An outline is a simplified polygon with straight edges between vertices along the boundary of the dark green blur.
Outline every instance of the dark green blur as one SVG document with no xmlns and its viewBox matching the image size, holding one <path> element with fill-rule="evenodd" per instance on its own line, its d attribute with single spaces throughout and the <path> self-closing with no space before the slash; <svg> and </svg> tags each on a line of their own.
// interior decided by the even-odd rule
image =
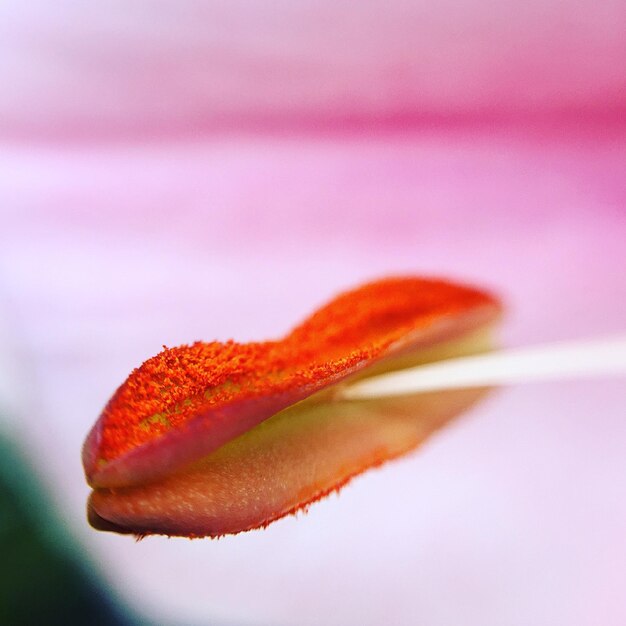
<svg viewBox="0 0 626 626">
<path fill-rule="evenodd" d="M 59 521 L 52 504 L 21 453 L 0 434 L 0 622 L 3 626 L 38 625 L 136 625 L 137 621 L 128 617 L 112 599 L 81 555 L 78 547 Z"/>
</svg>

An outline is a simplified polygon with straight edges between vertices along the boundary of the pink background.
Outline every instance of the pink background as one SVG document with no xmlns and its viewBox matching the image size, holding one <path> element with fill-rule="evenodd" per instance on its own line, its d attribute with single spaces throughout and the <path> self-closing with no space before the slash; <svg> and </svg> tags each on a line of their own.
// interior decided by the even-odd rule
<svg viewBox="0 0 626 626">
<path fill-rule="evenodd" d="M 90 530 L 84 519 L 85 485 L 80 464 L 81 442 L 107 399 L 130 370 L 161 347 L 201 339 L 258 339 L 279 335 L 340 289 L 390 273 L 438 274 L 481 284 L 499 292 L 509 307 L 501 338 L 508 345 L 608 335 L 626 327 L 626 49 L 623 2 L 489 2 L 464 3 L 220 2 L 107 3 L 90 9 L 6 1 L 0 8 L 0 295 L 23 385 L 15 425 L 57 500 L 63 517 L 120 595 L 153 618 L 251 624 L 620 625 L 626 621 L 623 582 L 626 578 L 626 428 L 623 380 L 540 384 L 503 390 L 432 440 L 421 452 L 364 476 L 302 517 L 282 520 L 266 530 L 210 542 L 151 538 L 141 542 Z"/>
</svg>

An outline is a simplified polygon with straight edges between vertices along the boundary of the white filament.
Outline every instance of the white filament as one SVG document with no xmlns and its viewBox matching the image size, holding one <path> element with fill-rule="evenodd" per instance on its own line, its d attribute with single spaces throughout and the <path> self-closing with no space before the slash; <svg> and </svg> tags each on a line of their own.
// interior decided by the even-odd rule
<svg viewBox="0 0 626 626">
<path fill-rule="evenodd" d="M 617 336 L 611 338 L 560 343 L 500 351 L 449 359 L 375 376 L 346 387 L 341 394 L 341 398 L 353 400 L 403 395 L 449 389 L 491 386 L 550 380 L 560 380 L 597 377 L 626 376 L 626 336 Z"/>
</svg>

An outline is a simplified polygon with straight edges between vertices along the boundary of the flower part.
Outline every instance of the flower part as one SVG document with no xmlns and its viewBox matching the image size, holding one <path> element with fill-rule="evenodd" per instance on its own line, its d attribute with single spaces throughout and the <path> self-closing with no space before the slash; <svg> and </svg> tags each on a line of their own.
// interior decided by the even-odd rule
<svg viewBox="0 0 626 626">
<path fill-rule="evenodd" d="M 136 369 L 115 393 L 85 442 L 83 460 L 88 481 L 94 489 L 89 502 L 89 519 L 96 528 L 141 534 L 159 533 L 190 536 L 214 536 L 263 526 L 335 490 L 356 474 L 413 449 L 435 429 L 471 405 L 482 395 L 483 390 L 464 390 L 358 402 L 341 400 L 333 391 L 355 379 L 438 359 L 490 349 L 488 330 L 501 313 L 495 298 L 481 291 L 445 281 L 416 278 L 391 278 L 368 284 L 335 298 L 281 340 L 258 343 L 201 343 L 165 350 Z"/>
</svg>

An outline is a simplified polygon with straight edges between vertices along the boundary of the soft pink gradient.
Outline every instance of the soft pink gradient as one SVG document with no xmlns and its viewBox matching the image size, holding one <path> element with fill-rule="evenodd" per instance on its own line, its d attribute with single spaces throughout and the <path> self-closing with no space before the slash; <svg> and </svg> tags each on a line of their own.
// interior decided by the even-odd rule
<svg viewBox="0 0 626 626">
<path fill-rule="evenodd" d="M 302 517 L 280 521 L 264 531 L 213 541 L 150 539 L 135 545 L 127 538 L 93 532 L 85 523 L 80 444 L 108 397 L 134 366 L 166 345 L 202 339 L 258 339 L 279 335 L 340 289 L 389 273 L 434 273 L 479 283 L 500 292 L 510 310 L 501 334 L 507 346 L 610 334 L 626 327 L 626 144 L 622 3 L 554 2 L 521 5 L 386 3 L 245 4 L 133 3 L 76 9 L 9 2 L 1 7 L 11 37 L 0 37 L 0 72 L 14 88 L 0 90 L 0 208 L 0 294 L 14 327 L 29 388 L 19 427 L 61 504 L 67 521 L 102 565 L 115 588 L 154 618 L 260 624 L 427 624 L 621 626 L 626 620 L 622 589 L 626 574 L 626 430 L 624 381 L 546 384 L 506 389 L 434 439 L 419 453 L 364 476 Z"/>
<path fill-rule="evenodd" d="M 626 36 L 626 6 L 622 0 L 547 0 L 455 1 L 363 0 L 356 5 L 345 0 L 323 0 L 307 2 L 230 0 L 226 2 L 129 0 L 101 3 L 50 3 L 45 0 L 6 0 L 0 6 L 0 118 L 0 133 L 12 136 L 97 136 L 101 138 L 207 132 L 218 127 L 358 125 L 365 124 L 401 125 L 409 121 L 442 121 L 547 115 L 598 115 L 619 119 L 626 107 Z"/>
</svg>

